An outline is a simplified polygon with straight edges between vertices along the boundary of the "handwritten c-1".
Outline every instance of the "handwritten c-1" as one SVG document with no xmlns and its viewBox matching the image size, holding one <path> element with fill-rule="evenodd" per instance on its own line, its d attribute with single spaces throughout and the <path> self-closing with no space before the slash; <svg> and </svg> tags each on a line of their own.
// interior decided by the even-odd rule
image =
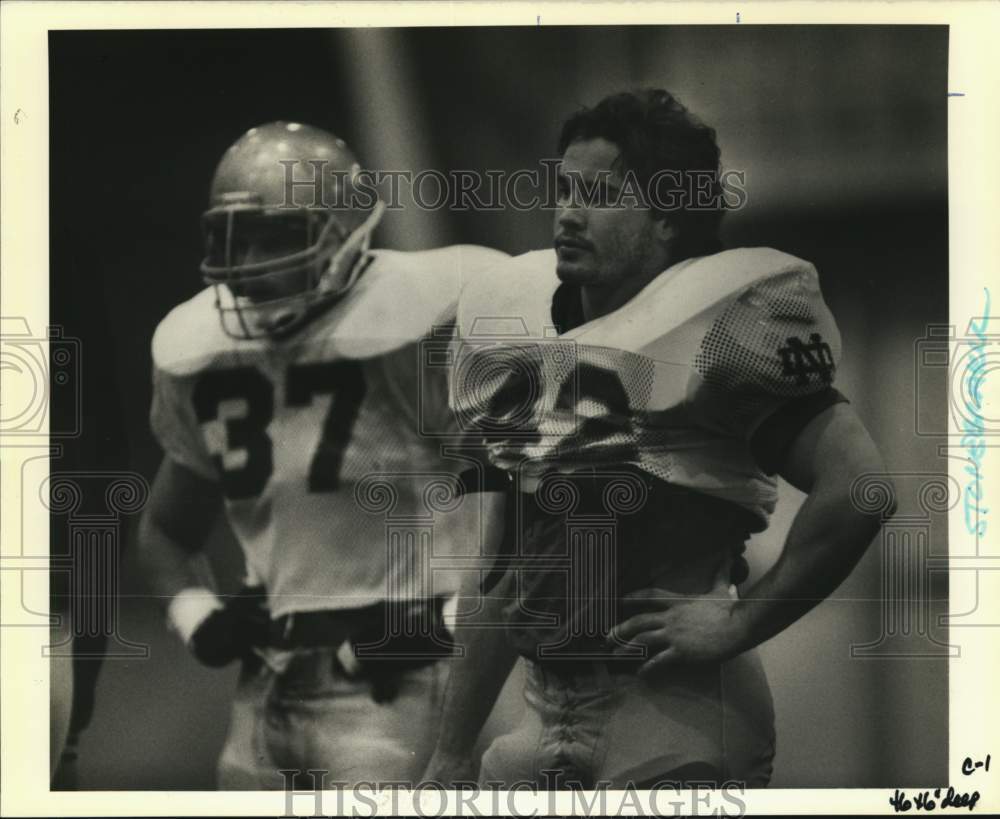
<svg viewBox="0 0 1000 819">
<path fill-rule="evenodd" d="M 905 812 L 914 807 L 918 810 L 931 811 L 938 807 L 944 808 L 949 807 L 965 807 L 972 811 L 980 798 L 980 793 L 977 789 L 971 793 L 956 792 L 955 788 L 949 786 L 945 795 L 941 797 L 941 788 L 934 789 L 932 798 L 930 791 L 925 790 L 918 793 L 911 799 L 907 797 L 904 791 L 897 789 L 889 801 L 896 812 Z M 989 771 L 991 756 L 987 753 L 985 760 L 975 761 L 970 757 L 966 757 L 962 764 L 962 773 L 966 776 L 973 775 L 977 770 Z"/>
</svg>

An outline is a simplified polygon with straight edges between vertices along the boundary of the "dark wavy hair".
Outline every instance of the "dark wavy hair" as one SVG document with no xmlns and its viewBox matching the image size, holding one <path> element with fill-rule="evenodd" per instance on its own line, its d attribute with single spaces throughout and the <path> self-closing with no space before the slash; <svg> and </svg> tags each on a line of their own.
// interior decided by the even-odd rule
<svg viewBox="0 0 1000 819">
<path fill-rule="evenodd" d="M 654 209 L 676 229 L 678 238 L 675 249 L 680 259 L 715 252 L 722 247 L 717 235 L 724 211 L 719 178 L 720 154 L 714 129 L 702 123 L 670 93 L 661 89 L 643 89 L 635 92 L 623 92 L 606 97 L 595 106 L 575 112 L 563 125 L 558 144 L 560 156 L 575 141 L 603 138 L 617 145 L 621 151 L 619 173 L 633 172 L 643 191 L 648 191 L 651 179 L 660 171 L 672 171 L 675 178 L 679 175 L 680 184 L 662 174 L 657 179 L 657 197 L 649 200 Z M 711 199 L 713 206 L 706 209 L 690 209 L 693 172 L 709 172 L 714 182 L 704 185 L 702 195 Z M 682 205 L 669 209 L 657 208 L 656 203 L 670 202 L 669 195 Z"/>
</svg>

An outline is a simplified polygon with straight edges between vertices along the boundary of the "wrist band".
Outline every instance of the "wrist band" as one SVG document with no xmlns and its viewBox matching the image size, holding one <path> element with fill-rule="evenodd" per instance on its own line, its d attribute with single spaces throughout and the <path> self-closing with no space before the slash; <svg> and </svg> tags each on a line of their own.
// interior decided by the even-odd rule
<svg viewBox="0 0 1000 819">
<path fill-rule="evenodd" d="M 173 598 L 168 606 L 167 613 L 167 618 L 171 628 L 179 635 L 185 644 L 189 644 L 193 634 L 204 621 L 213 611 L 224 608 L 223 604 L 211 590 L 201 587 L 192 587 L 184 589 Z"/>
</svg>

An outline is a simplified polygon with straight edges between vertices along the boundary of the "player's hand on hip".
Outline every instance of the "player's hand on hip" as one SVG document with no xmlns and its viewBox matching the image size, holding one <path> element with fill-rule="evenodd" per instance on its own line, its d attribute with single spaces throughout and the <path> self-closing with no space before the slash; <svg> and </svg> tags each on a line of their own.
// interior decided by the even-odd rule
<svg viewBox="0 0 1000 819">
<path fill-rule="evenodd" d="M 612 629 L 610 638 L 619 644 L 614 653 L 623 655 L 630 649 L 620 643 L 645 646 L 648 658 L 638 671 L 641 676 L 653 675 L 676 664 L 721 662 L 732 658 L 744 650 L 747 633 L 739 601 L 731 589 L 728 566 L 717 574 L 712 587 L 706 594 L 688 595 L 655 588 L 642 589 L 625 595 L 623 601 L 628 612 L 636 612 Z"/>
</svg>

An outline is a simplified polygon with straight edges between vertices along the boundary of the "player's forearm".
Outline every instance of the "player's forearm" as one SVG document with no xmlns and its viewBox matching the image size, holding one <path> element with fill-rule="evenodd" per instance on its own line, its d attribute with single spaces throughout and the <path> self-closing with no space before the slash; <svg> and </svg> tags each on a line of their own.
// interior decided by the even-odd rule
<svg viewBox="0 0 1000 819">
<path fill-rule="evenodd" d="M 746 593 L 737 605 L 735 613 L 742 621 L 746 649 L 766 641 L 792 624 L 830 595 L 850 574 L 880 528 L 879 518 L 856 510 L 849 496 L 849 481 L 830 483 L 811 492 L 795 519 L 782 553 L 775 565 Z"/>
<path fill-rule="evenodd" d="M 154 594 L 166 605 L 182 590 L 205 585 L 205 580 L 203 576 L 204 558 L 200 551 L 193 551 L 190 547 L 181 545 L 178 540 L 150 515 L 146 515 L 140 521 L 138 555 L 141 567 Z"/>
<path fill-rule="evenodd" d="M 161 463 L 153 482 L 150 497 L 140 522 L 138 554 L 148 582 L 166 606 L 181 590 L 205 585 L 210 576 L 203 553 L 203 547 L 221 508 L 221 494 L 218 484 L 196 474 L 167 456 Z"/>
<path fill-rule="evenodd" d="M 469 756 L 516 659 L 516 653 L 507 638 L 503 614 L 504 604 L 510 600 L 515 584 L 514 574 L 505 575 L 486 593 L 481 591 L 479 573 L 467 572 L 460 588 L 458 612 L 476 612 L 457 621 L 456 639 L 464 648 L 464 656 L 451 662 L 435 759 L 441 763 L 438 773 L 446 774 L 454 757 Z M 471 538 L 477 545 L 476 554 L 497 555 L 503 551 L 506 499 L 505 492 L 488 491 L 474 496 L 481 502 L 476 506 L 482 517 L 475 522 L 480 536 Z M 479 452 L 486 470 L 492 469 L 484 452 Z M 482 569 L 492 568 L 493 559 L 485 561 Z"/>
<path fill-rule="evenodd" d="M 466 756 L 470 753 L 516 660 L 516 652 L 507 639 L 505 628 L 497 625 L 502 621 L 501 611 L 505 598 L 501 596 L 483 597 L 483 607 L 473 621 L 459 631 L 457 638 L 465 649 L 465 656 L 453 661 L 445 696 L 440 732 L 435 753 L 439 756 Z M 488 627 L 484 623 L 495 624 Z"/>
<path fill-rule="evenodd" d="M 195 646 L 193 639 L 202 626 L 226 606 L 210 589 L 214 586 L 206 556 L 200 548 L 202 540 L 195 541 L 199 549 L 186 548 L 177 536 L 150 513 L 141 520 L 139 553 L 140 561 L 149 583 L 165 610 L 168 625 L 194 652 L 201 661 L 209 665 L 222 665 L 234 656 L 227 651 L 219 652 L 209 651 L 214 646 Z"/>
</svg>

